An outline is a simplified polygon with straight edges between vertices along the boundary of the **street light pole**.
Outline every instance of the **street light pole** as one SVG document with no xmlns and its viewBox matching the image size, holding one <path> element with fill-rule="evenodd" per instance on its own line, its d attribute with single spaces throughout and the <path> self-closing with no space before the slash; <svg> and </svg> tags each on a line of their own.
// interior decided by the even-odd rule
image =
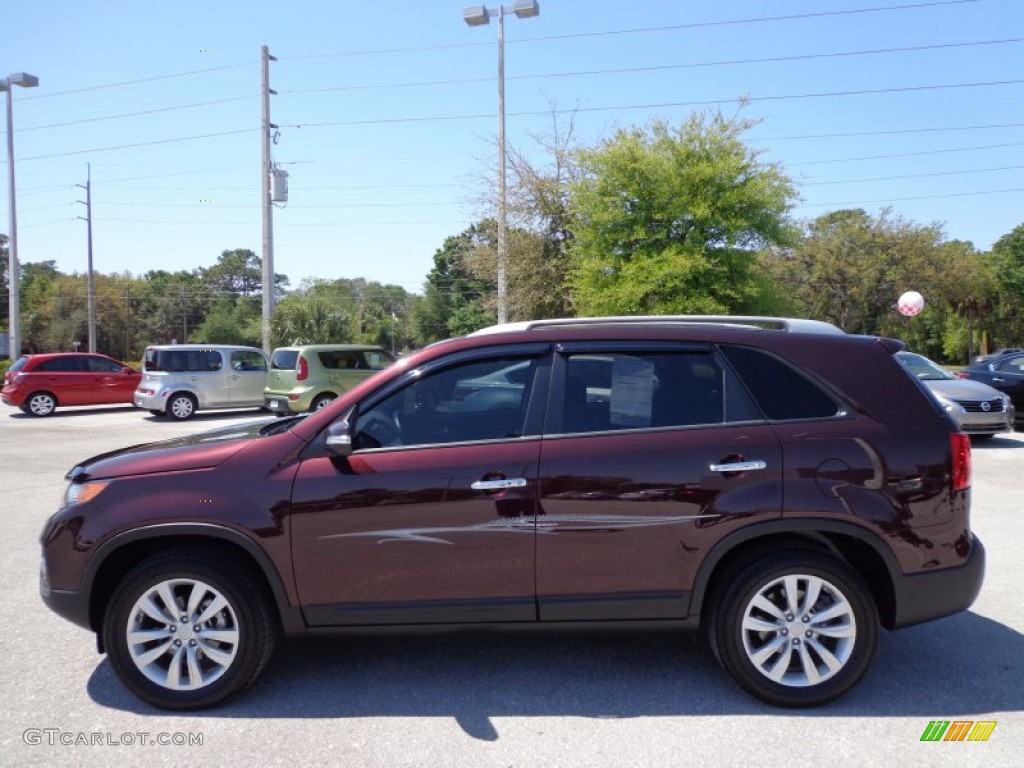
<svg viewBox="0 0 1024 768">
<path fill-rule="evenodd" d="M 0 80 L 0 91 L 6 91 L 6 123 L 7 137 L 9 201 L 9 268 L 8 272 L 9 288 L 9 355 L 12 360 L 20 356 L 21 352 L 20 323 L 20 279 L 17 245 L 16 196 L 13 131 L 13 107 L 12 90 L 13 84 L 28 88 L 38 86 L 38 77 L 22 72 L 12 74 Z"/>
<path fill-rule="evenodd" d="M 515 14 L 517 18 L 527 18 L 539 15 L 539 5 L 537 0 L 515 0 L 509 8 L 501 4 L 495 8 L 488 8 L 484 6 L 468 6 L 464 8 L 463 17 L 468 26 L 488 25 L 491 15 L 497 15 L 498 21 L 498 124 L 499 184 L 497 238 L 497 266 L 498 323 L 508 322 L 507 277 L 508 254 L 507 249 L 507 211 L 505 102 L 504 47 L 504 19 L 507 12 Z"/>
</svg>

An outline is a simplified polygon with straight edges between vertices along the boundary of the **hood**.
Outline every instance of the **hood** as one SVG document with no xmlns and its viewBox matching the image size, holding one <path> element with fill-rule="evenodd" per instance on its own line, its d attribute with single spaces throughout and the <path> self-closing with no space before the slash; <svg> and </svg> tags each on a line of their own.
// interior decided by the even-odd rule
<svg viewBox="0 0 1024 768">
<path fill-rule="evenodd" d="M 954 400 L 992 400 L 1002 398 L 1002 393 L 990 386 L 981 382 L 965 379 L 935 381 L 927 380 L 923 382 L 934 394 Z"/>
<path fill-rule="evenodd" d="M 277 431 L 289 420 L 271 419 L 220 428 L 202 433 L 156 442 L 136 445 L 92 457 L 75 466 L 67 475 L 67 479 L 81 479 L 120 477 L 134 475 L 211 468 L 217 466 L 250 444 L 251 440 L 270 430 Z"/>
</svg>

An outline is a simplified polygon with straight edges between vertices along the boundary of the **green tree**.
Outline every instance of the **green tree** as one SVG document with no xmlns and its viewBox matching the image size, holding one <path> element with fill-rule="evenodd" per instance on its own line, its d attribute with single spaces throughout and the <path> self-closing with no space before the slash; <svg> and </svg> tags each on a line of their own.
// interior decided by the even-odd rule
<svg viewBox="0 0 1024 768">
<path fill-rule="evenodd" d="M 277 306 L 271 322 L 271 337 L 273 346 L 287 346 L 305 344 L 334 343 L 344 343 L 352 341 L 352 332 L 353 320 L 350 312 L 321 297 L 310 297 L 294 294 L 285 298 Z"/>
<path fill-rule="evenodd" d="M 460 335 L 496 322 L 493 310 L 484 302 L 496 289 L 494 278 L 479 276 L 470 269 L 467 262 L 478 248 L 491 246 L 495 223 L 485 221 L 471 226 L 458 235 L 448 237 L 434 255 L 434 265 L 427 277 L 422 301 L 418 303 L 413 319 L 416 343 L 423 345 L 454 335 Z"/>
<path fill-rule="evenodd" d="M 570 187 L 574 214 L 570 280 L 573 302 L 581 314 L 659 314 L 679 312 L 715 313 L 747 310 L 757 299 L 759 285 L 752 272 L 758 249 L 787 244 L 792 234 L 785 218 L 796 195 L 792 183 L 777 166 L 766 162 L 740 138 L 754 123 L 718 115 L 694 115 L 677 129 L 658 119 L 645 128 L 621 130 L 597 148 L 579 153 L 583 176 Z"/>
<path fill-rule="evenodd" d="M 993 331 L 993 346 L 1017 345 L 1024 340 L 1024 223 L 998 239 L 993 246 L 989 261 L 996 277 L 997 291 L 997 301 L 993 312 L 996 322 Z"/>
</svg>

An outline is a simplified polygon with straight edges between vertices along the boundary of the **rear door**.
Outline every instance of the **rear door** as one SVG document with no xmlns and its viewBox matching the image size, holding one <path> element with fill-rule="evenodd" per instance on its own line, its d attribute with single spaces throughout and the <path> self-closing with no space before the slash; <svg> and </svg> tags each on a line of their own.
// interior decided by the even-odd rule
<svg viewBox="0 0 1024 768">
<path fill-rule="evenodd" d="M 779 441 L 727 364 L 708 346 L 673 343 L 586 343 L 562 344 L 555 357 L 552 398 L 547 413 L 540 465 L 537 552 L 537 585 L 540 620 L 593 620 L 685 618 L 696 570 L 709 547 L 731 529 L 760 518 L 779 518 L 782 506 L 782 453 Z"/>
<path fill-rule="evenodd" d="M 52 392 L 57 398 L 59 404 L 63 406 L 84 405 L 103 401 L 97 401 L 92 391 L 93 377 L 89 370 L 86 356 L 78 354 L 63 354 L 40 363 L 35 369 L 34 374 L 33 388 Z"/>
</svg>

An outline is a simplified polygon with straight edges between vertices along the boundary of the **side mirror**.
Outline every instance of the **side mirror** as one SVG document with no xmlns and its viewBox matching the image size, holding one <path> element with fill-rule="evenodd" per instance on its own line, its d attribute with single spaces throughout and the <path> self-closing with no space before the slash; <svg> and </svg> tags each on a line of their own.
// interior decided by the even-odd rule
<svg viewBox="0 0 1024 768">
<path fill-rule="evenodd" d="M 347 458 L 352 452 L 352 431 L 351 424 L 355 411 L 355 407 L 348 410 L 340 419 L 332 423 L 326 430 L 325 447 L 329 456 L 335 458 Z"/>
</svg>

